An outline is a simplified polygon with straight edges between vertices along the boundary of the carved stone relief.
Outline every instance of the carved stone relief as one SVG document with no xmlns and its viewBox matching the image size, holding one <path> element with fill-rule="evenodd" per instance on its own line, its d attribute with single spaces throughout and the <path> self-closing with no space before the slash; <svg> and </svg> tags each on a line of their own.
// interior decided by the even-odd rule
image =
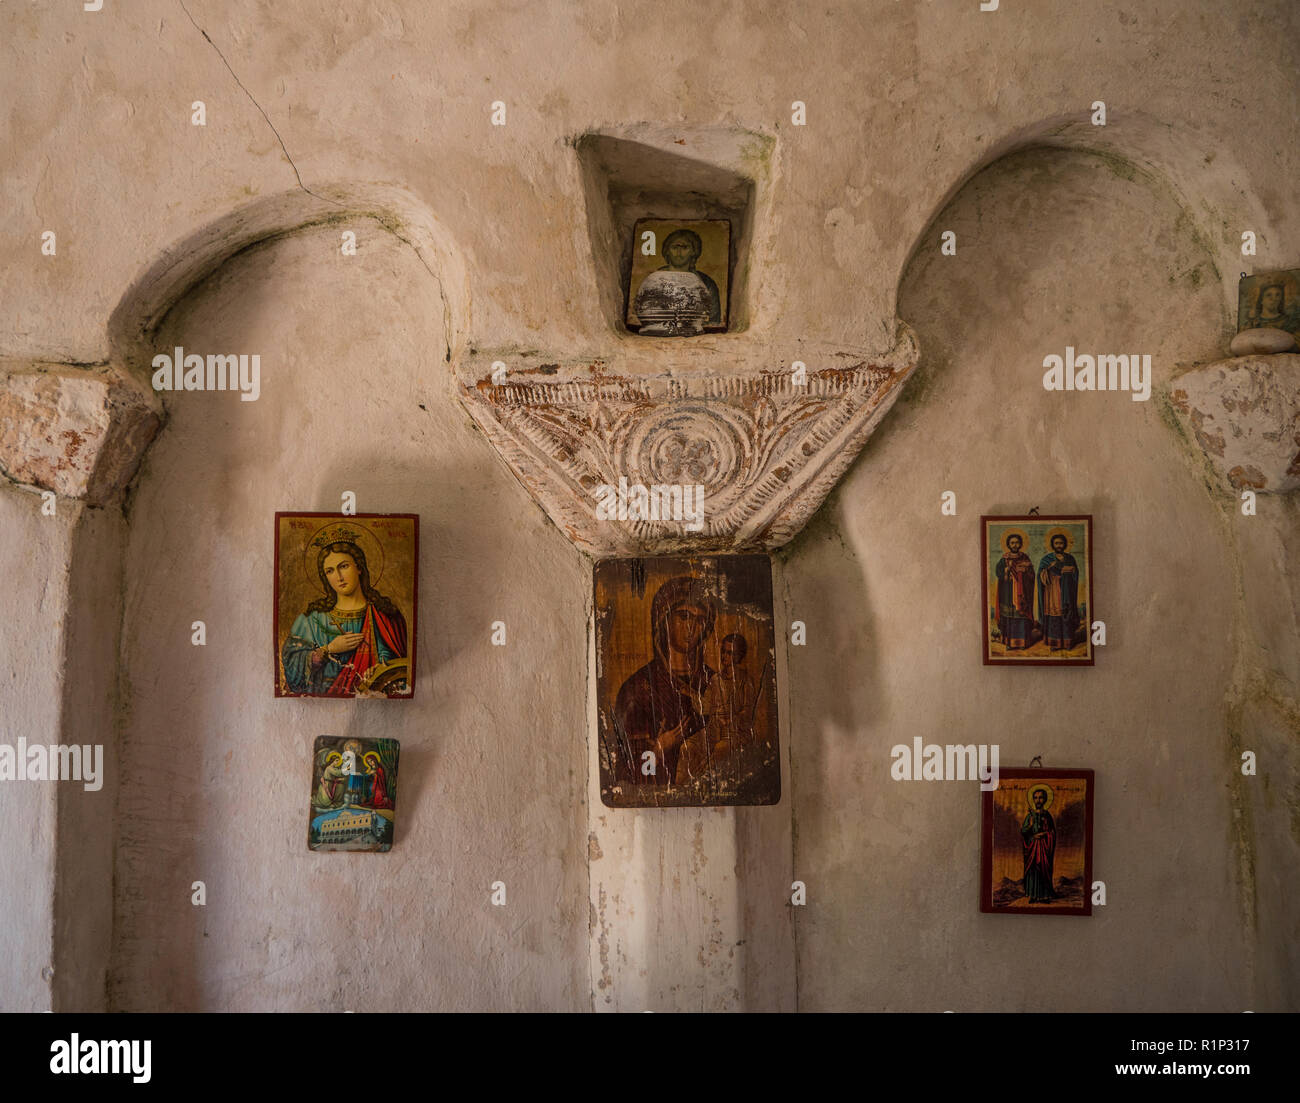
<svg viewBox="0 0 1300 1103">
<path fill-rule="evenodd" d="M 806 372 L 797 376 L 788 361 L 732 362 L 731 370 L 707 374 L 679 359 L 655 371 L 643 360 L 618 367 L 597 358 L 545 363 L 536 355 L 473 351 L 461 369 L 462 397 L 471 414 L 530 493 L 577 546 L 596 556 L 776 548 L 790 540 L 814 513 L 894 401 L 917 362 L 918 350 L 912 331 L 900 325 L 900 337 L 888 358 L 871 361 L 848 350 L 802 348 Z M 702 526 L 693 532 L 686 520 L 598 517 L 601 488 L 618 488 L 621 479 L 630 487 L 703 487 Z"/>
</svg>

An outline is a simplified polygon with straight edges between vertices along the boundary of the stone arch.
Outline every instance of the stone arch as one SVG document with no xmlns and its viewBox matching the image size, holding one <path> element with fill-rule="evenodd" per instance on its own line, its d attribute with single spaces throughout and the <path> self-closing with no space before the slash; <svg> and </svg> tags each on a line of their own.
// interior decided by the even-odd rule
<svg viewBox="0 0 1300 1103">
<path fill-rule="evenodd" d="M 470 299 L 467 269 L 462 255 L 443 226 L 423 202 L 407 189 L 388 184 L 344 184 L 317 186 L 312 192 L 298 188 L 251 202 L 208 223 L 164 251 L 128 286 L 110 317 L 107 330 L 113 358 L 138 374 L 145 343 L 172 307 L 190 291 L 239 252 L 274 237 L 318 225 L 360 218 L 372 219 L 413 248 L 440 288 L 447 340 L 446 361 L 453 364 L 464 347 L 470 327 Z"/>
<path fill-rule="evenodd" d="M 1258 514 L 1243 522 L 1242 504 L 1211 456 L 1214 442 L 1196 432 L 1197 409 L 1187 410 L 1186 380 L 1259 374 L 1277 407 L 1287 400 L 1292 357 L 1229 358 L 1228 338 L 1236 329 L 1239 274 L 1294 265 L 1300 243 L 1274 197 L 1257 192 L 1244 168 L 1194 133 L 1139 114 L 1125 117 L 1123 126 L 1101 128 L 1077 121 L 1046 120 L 1011 134 L 959 177 L 937 202 L 900 273 L 899 299 L 921 258 L 936 252 L 942 214 L 983 173 L 1014 154 L 1036 150 L 1084 153 L 1107 160 L 1115 175 L 1142 184 L 1180 212 L 1174 228 L 1192 240 L 1214 269 L 1218 286 L 1202 287 L 1202 303 L 1217 305 L 1218 341 L 1206 329 L 1196 350 L 1166 361 L 1162 391 L 1153 400 L 1163 416 L 1144 431 L 1153 446 L 1141 462 L 1157 470 L 1164 452 L 1161 496 L 1182 495 L 1184 506 L 1164 512 L 1181 530 L 1184 544 L 1210 550 L 1219 565 L 1203 591 L 1216 607 L 1219 659 L 1189 659 L 1177 675 L 1181 683 L 1213 683 L 1202 710 L 1206 720 L 1191 716 L 1170 746 L 1182 770 L 1198 760 L 1212 763 L 1209 781 L 1202 773 L 1199 809 L 1219 799 L 1216 823 L 1225 824 L 1211 875 L 1219 881 L 1225 930 L 1237 941 L 1242 967 L 1232 981 L 1244 1006 L 1286 1007 L 1286 978 L 1295 976 L 1296 958 L 1290 943 L 1275 936 L 1294 916 L 1277 871 L 1295 863 L 1296 839 L 1277 826 L 1276 812 L 1242 769 L 1245 750 L 1285 772 L 1296 764 L 1295 633 L 1296 588 L 1282 550 L 1295 533 L 1294 491 L 1259 496 Z M 1256 232 L 1260 257 L 1242 257 L 1241 232 Z M 900 310 L 917 327 L 926 357 L 925 320 Z M 1129 502 L 1126 510 L 1112 510 L 1114 522 L 1141 515 Z M 1099 485 L 1080 479 L 1077 493 L 1097 495 Z M 1158 319 L 1152 326 L 1152 342 L 1170 334 Z M 1192 731 L 1201 745 L 1199 753 L 1186 742 Z M 1220 414 L 1230 409 L 1231 391 Z M 1189 625 L 1184 640 L 1200 627 Z"/>
<path fill-rule="evenodd" d="M 423 298 L 430 307 L 441 301 L 444 348 L 435 358 L 453 367 L 468 333 L 469 297 L 466 267 L 459 249 L 431 211 L 406 189 L 380 185 L 339 185 L 287 191 L 245 204 L 200 227 L 154 257 L 124 291 L 107 321 L 107 358 L 96 365 L 60 366 L 58 373 L 43 372 L 41 383 L 53 390 L 52 407 L 92 411 L 104 424 L 104 433 L 82 449 L 82 467 L 59 466 L 34 485 L 50 485 L 79 511 L 68 540 L 69 623 L 64 630 L 66 648 L 79 654 L 80 677 L 62 682 L 59 722 L 63 742 L 102 743 L 110 760 L 120 754 L 125 720 L 133 699 L 125 674 L 123 577 L 131 562 L 129 510 L 119 509 L 128 486 L 139 485 L 141 464 L 156 443 L 167 416 L 150 380 L 153 342 L 171 312 L 232 260 L 256 247 L 324 227 L 380 227 L 410 248 L 438 287 Z M 58 793 L 55 839 L 51 999 L 55 1010 L 104 1010 L 108 1004 L 118 901 L 113 880 L 120 856 L 115 830 L 103 830 L 103 800 L 112 803 L 114 824 L 122 813 L 116 791 L 101 798 L 70 791 Z M 95 403 L 66 401 L 93 387 L 104 390 Z M 115 766 L 107 779 L 116 788 Z M 99 454 L 84 459 L 93 444 Z"/>
<path fill-rule="evenodd" d="M 1240 252 L 1242 230 L 1254 230 L 1260 242 L 1273 242 L 1272 252 L 1284 255 L 1282 227 L 1269 215 L 1260 197 L 1246 182 L 1246 170 L 1217 151 L 1207 149 L 1211 138 L 1161 121 L 1140 111 L 1128 112 L 1119 105 L 1106 105 L 1113 112 L 1107 126 L 1095 126 L 1076 112 L 1043 118 L 1005 133 L 961 172 L 938 197 L 899 270 L 895 296 L 920 250 L 937 246 L 937 221 L 945 209 L 972 179 L 1004 157 L 1034 148 L 1077 150 L 1110 160 L 1119 175 L 1140 175 L 1157 187 L 1168 191 L 1189 221 L 1189 228 L 1210 257 L 1221 286 L 1226 310 L 1235 311 L 1237 283 L 1244 259 Z"/>
<path fill-rule="evenodd" d="M 1180 355 L 1155 356 L 1156 364 L 1181 365 L 1216 349 L 1216 332 L 1235 299 L 1236 239 L 1206 230 L 1214 206 L 1186 200 L 1197 192 L 1177 183 L 1152 157 L 1142 161 L 1083 141 L 1060 141 L 1041 131 L 1018 135 L 963 174 L 936 204 L 899 280 L 899 312 L 917 331 L 924 359 L 884 431 L 875 438 L 838 496 L 846 514 L 854 494 L 870 491 L 875 500 L 869 515 L 882 532 L 869 531 L 861 520 L 853 548 L 864 563 L 894 547 L 909 547 L 917 534 L 943 533 L 930 522 L 913 524 L 896 519 L 910 512 L 937 515 L 939 490 L 954 488 L 967 520 L 935 540 L 952 540 L 962 579 L 978 577 L 963 558 L 980 514 L 1023 513 L 1032 506 L 1092 513 L 1111 541 L 1098 558 L 1099 614 L 1114 627 L 1122 623 L 1129 637 L 1099 659 L 1086 693 L 1120 696 L 1120 668 L 1129 663 L 1137 682 L 1197 681 L 1197 706 L 1181 700 L 1153 717 L 1149 726 L 1162 736 L 1168 723 L 1168 746 L 1181 774 L 1173 786 L 1151 769 L 1150 791 L 1166 785 L 1171 795 L 1193 794 L 1213 826 L 1199 852 L 1197 876 L 1216 885 L 1218 921 L 1244 956 L 1256 952 L 1245 903 L 1255 890 L 1248 869 L 1254 858 L 1246 837 L 1225 839 L 1220 824 L 1234 824 L 1245 803 L 1239 792 L 1221 796 L 1230 739 L 1216 722 L 1229 696 L 1237 664 L 1232 648 L 1223 645 L 1238 629 L 1236 559 L 1217 509 L 1185 467 L 1182 451 L 1160 415 L 1157 396 L 1148 404 L 1130 402 L 1128 395 L 1046 396 L 1039 383 L 1042 353 L 1064 350 L 1055 344 L 1071 321 L 1059 322 L 1049 348 L 1033 343 L 1043 325 L 1041 316 L 1017 308 L 1047 302 L 1009 295 L 1005 322 L 999 321 L 1000 295 L 983 284 L 988 272 L 1016 283 L 1018 264 L 1038 269 L 1039 290 L 1055 277 L 1042 271 L 1045 254 L 1025 247 L 1043 238 L 1017 235 L 1019 228 L 1054 230 L 1050 205 L 1026 200 L 1016 164 L 1087 164 L 1076 176 L 1087 190 L 1055 192 L 1054 200 L 1074 209 L 1068 230 L 1054 233 L 1062 268 L 1071 268 L 1073 302 L 1107 297 L 1084 286 L 1091 263 L 1070 264 L 1069 243 L 1090 237 L 1080 257 L 1113 260 L 1123 252 L 1110 247 L 1106 235 L 1118 227 L 1123 236 L 1109 241 L 1139 241 L 1132 218 L 1093 230 L 1093 212 L 1138 191 L 1167 226 L 1179 221 L 1178 245 L 1187 253 L 1214 264 L 1221 280 L 1208 276 L 1195 293 L 1194 314 L 1205 323 L 1175 347 Z M 834 686 L 804 686 L 820 707 L 805 728 L 842 731 L 874 701 L 892 694 L 922 702 L 923 688 L 911 693 L 900 679 L 924 661 L 925 644 L 910 645 L 895 638 L 863 667 L 865 686 L 858 701 L 834 707 Z M 1199 549 L 1187 562 L 1200 579 L 1195 589 L 1206 596 L 1196 618 L 1188 617 L 1171 636 L 1181 641 L 1182 651 L 1164 645 L 1146 608 L 1166 610 L 1177 603 L 1176 588 L 1163 582 L 1133 583 L 1157 558 L 1170 529 L 1178 543 Z M 1117 711 L 1114 724 L 1101 726 L 1095 748 L 1085 751 L 1071 737 L 1061 738 L 1043 761 L 1077 761 L 1091 753 L 1110 778 L 1120 774 L 1136 785 L 1149 768 L 1134 749 L 1109 733 L 1121 730 L 1120 706 L 1106 703 Z M 1009 695 L 1009 684 L 975 677 L 960 723 L 981 712 L 978 701 L 1012 716 L 1030 700 L 1027 715 L 1043 710 L 1059 687 L 1025 680 Z M 1018 766 L 1056 737 L 1037 730 L 1027 737 L 1012 725 L 971 721 L 992 744 L 1003 740 L 1003 755 L 1025 753 Z M 802 776 L 832 775 L 848 756 L 831 738 L 798 746 Z M 888 594 L 890 572 L 874 569 L 875 588 L 863 589 L 860 607 L 888 609 L 918 589 L 931 575 L 919 572 Z M 814 967 L 800 972 L 800 998 L 813 1006 L 845 988 L 825 970 Z M 959 266 L 938 257 L 939 221 L 952 206 L 967 216 L 959 228 Z M 796 792 L 796 815 L 809 808 L 800 827 L 800 869 L 827 841 L 814 833 L 813 799 Z M 972 266 L 961 245 L 978 225 L 1002 257 Z M 1136 321 L 1127 318 L 1127 334 L 1168 336 L 1164 315 L 1154 312 Z M 908 718 L 922 730 L 945 727 L 952 716 L 925 716 L 928 705 L 909 706 Z M 1113 340 L 1104 316 L 1096 309 L 1076 332 Z M 1254 978 L 1244 969 L 1223 985 L 1230 998 L 1245 999 Z M 942 274 L 943 290 L 919 298 L 915 293 L 925 271 Z M 965 582 L 955 588 L 959 633 L 965 634 L 964 607 L 969 592 Z M 1166 285 L 1162 273 L 1151 299 L 1173 297 L 1182 291 Z M 808 935 L 800 953 L 815 961 L 818 935 Z M 1002 385 L 1014 396 L 1005 403 L 1021 409 L 1007 412 L 997 401 Z M 886 782 L 862 802 L 869 808 L 889 791 Z M 1116 826 L 1128 812 L 1114 807 L 1103 811 Z M 898 491 L 887 486 L 895 472 L 909 471 Z M 840 557 L 829 547 L 819 561 L 833 568 Z M 1115 352 L 1176 346 L 1137 346 L 1127 339 Z M 942 348 L 951 331 L 958 331 L 946 364 Z M 930 469 L 913 474 L 921 446 Z M 1033 1007 L 1036 996 L 1028 984 L 1020 1006 Z M 861 645 L 843 650 L 869 652 L 870 634 L 863 632 Z M 846 563 L 841 576 L 852 581 L 856 566 Z M 1000 323 L 1013 335 L 998 343 Z M 960 301 L 953 291 L 980 291 Z M 851 900 L 845 912 L 858 916 Z M 914 654 L 897 656 L 911 645 Z M 1134 956 L 1133 969 L 1145 967 Z"/>
<path fill-rule="evenodd" d="M 16 363 L 5 382 L 4 412 L 17 428 L 0 441 L 0 470 L 17 485 L 55 492 L 60 497 L 100 507 L 117 501 L 133 477 L 163 418 L 163 406 L 150 384 L 151 337 L 173 306 L 235 255 L 264 241 L 314 226 L 368 218 L 411 246 L 437 285 L 442 304 L 446 362 L 453 369 L 466 344 L 470 323 L 470 299 L 467 269 L 461 252 L 429 208 L 408 190 L 396 186 L 340 184 L 309 191 L 299 188 L 254 201 L 216 218 L 161 252 L 125 289 L 107 322 L 107 355 L 96 363 Z"/>
</svg>

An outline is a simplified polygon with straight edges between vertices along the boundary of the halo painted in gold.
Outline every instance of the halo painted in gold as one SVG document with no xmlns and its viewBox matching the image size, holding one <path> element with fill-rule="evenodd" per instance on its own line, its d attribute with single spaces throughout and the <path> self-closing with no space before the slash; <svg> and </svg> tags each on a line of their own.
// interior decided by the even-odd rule
<svg viewBox="0 0 1300 1103">
<path fill-rule="evenodd" d="M 371 588 L 377 588 L 384 569 L 385 557 L 382 544 L 368 528 L 355 522 L 352 518 L 344 517 L 330 521 L 315 532 L 304 547 L 303 562 L 304 573 L 314 591 L 321 585 L 317 569 L 318 546 L 315 542 L 322 534 L 335 529 L 347 529 L 352 541 L 360 548 L 366 558 Z"/>
<path fill-rule="evenodd" d="M 1010 536 L 1015 535 L 1021 537 L 1021 549 L 1022 553 L 1029 544 L 1029 540 L 1027 535 L 1024 530 L 1016 527 L 1009 527 L 1001 533 L 1000 542 L 1000 546 L 1004 552 L 1008 552 L 1007 541 Z"/>
<path fill-rule="evenodd" d="M 1052 545 L 1052 541 L 1055 536 L 1060 535 L 1065 539 L 1066 543 L 1065 551 L 1069 552 L 1073 545 L 1073 536 L 1067 528 L 1062 526 L 1055 526 L 1047 530 L 1044 537 L 1045 547 L 1048 552 L 1053 551 Z"/>
<path fill-rule="evenodd" d="M 1044 783 L 1040 783 L 1030 787 L 1026 793 L 1026 800 L 1028 805 L 1031 810 L 1036 810 L 1033 801 L 1033 794 L 1037 791 L 1042 790 L 1047 794 L 1043 809 L 1044 811 L 1050 808 L 1054 800 L 1054 792 L 1050 786 Z"/>
</svg>

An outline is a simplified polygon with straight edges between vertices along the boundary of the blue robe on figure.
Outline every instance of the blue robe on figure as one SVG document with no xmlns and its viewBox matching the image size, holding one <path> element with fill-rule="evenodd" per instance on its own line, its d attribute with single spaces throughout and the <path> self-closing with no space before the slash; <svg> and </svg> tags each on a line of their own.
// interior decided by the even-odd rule
<svg viewBox="0 0 1300 1103">
<path fill-rule="evenodd" d="M 282 658 L 287 686 L 292 693 L 333 696 L 351 695 L 367 671 L 374 666 L 406 656 L 406 624 L 400 613 L 394 618 L 382 613 L 369 602 L 363 609 L 340 614 L 332 614 L 316 610 L 298 615 L 283 646 Z M 327 655 L 321 666 L 314 666 L 310 658 L 312 651 L 327 644 L 339 635 L 353 632 L 362 634 L 364 640 L 354 651 Z"/>
</svg>

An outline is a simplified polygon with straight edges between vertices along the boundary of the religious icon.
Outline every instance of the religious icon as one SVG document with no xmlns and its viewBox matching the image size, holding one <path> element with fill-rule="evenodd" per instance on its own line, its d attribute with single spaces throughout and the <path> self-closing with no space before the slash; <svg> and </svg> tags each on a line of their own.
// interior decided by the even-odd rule
<svg viewBox="0 0 1300 1103">
<path fill-rule="evenodd" d="M 776 804 L 781 795 L 770 561 L 763 555 L 688 558 L 615 559 L 598 562 L 594 571 L 601 795 L 609 807 L 637 807 Z"/>
<path fill-rule="evenodd" d="M 1092 915 L 1092 857 L 1094 772 L 1088 769 L 1005 768 L 1000 771 L 998 788 L 983 793 L 981 840 L 981 911 L 994 913 Z"/>
<path fill-rule="evenodd" d="M 1283 330 L 1300 339 L 1300 269 L 1263 273 L 1241 278 L 1239 284 L 1238 332 L 1249 329 L 1265 327 Z"/>
<path fill-rule="evenodd" d="M 1092 519 L 1090 515 L 1034 516 L 986 516 L 981 519 L 981 553 L 983 580 L 984 664 L 1029 665 L 1094 665 L 1091 610 L 1092 574 Z"/>
<path fill-rule="evenodd" d="M 372 514 L 276 513 L 276 696 L 367 697 L 410 698 L 413 694 L 418 548 L 418 516 L 411 514 Z"/>
<path fill-rule="evenodd" d="M 315 740 L 308 838 L 309 850 L 389 851 L 393 840 L 399 748 L 398 740 L 341 738 L 321 736 Z"/>
<path fill-rule="evenodd" d="M 643 219 L 636 223 L 633 235 L 627 318 L 628 326 L 647 336 L 692 336 L 708 330 L 721 331 L 727 328 L 730 258 L 730 223 L 725 220 L 675 220 Z"/>
</svg>

